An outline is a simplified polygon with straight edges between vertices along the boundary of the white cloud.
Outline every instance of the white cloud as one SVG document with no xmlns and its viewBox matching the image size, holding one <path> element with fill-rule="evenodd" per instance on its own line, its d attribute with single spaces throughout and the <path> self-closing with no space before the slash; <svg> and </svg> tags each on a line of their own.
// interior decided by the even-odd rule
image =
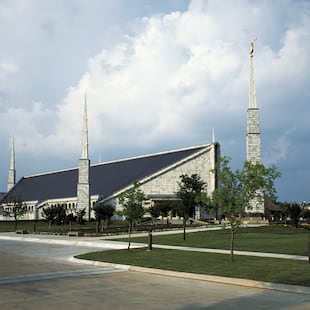
<svg viewBox="0 0 310 310">
<path fill-rule="evenodd" d="M 90 154 L 101 153 L 104 160 L 111 149 L 126 149 L 161 150 L 163 146 L 174 147 L 209 142 L 214 127 L 219 142 L 225 141 L 223 149 L 227 155 L 238 153 L 242 160 L 245 155 L 240 152 L 245 144 L 246 112 L 248 101 L 249 56 L 248 51 L 249 43 L 257 36 L 254 61 L 257 91 L 257 102 L 262 114 L 262 134 L 265 145 L 270 146 L 270 152 L 265 152 L 267 161 L 275 162 L 289 158 L 288 147 L 293 146 L 296 140 L 290 140 L 290 129 L 297 118 L 299 123 L 295 133 L 309 129 L 307 114 L 309 95 L 308 89 L 310 58 L 310 5 L 302 1 L 214 1 L 192 0 L 187 10 L 139 17 L 126 26 L 126 33 L 122 37 L 118 25 L 127 8 L 121 0 L 105 9 L 99 0 L 92 8 L 81 1 L 69 2 L 65 5 L 59 2 L 49 10 L 50 6 L 46 4 L 37 5 L 33 2 L 17 12 L 20 19 L 26 22 L 28 31 L 19 28 L 17 36 L 23 37 L 7 50 L 20 61 L 4 61 L 0 50 L 0 63 L 12 65 L 4 69 L 0 66 L 0 80 L 11 81 L 18 75 L 23 75 L 24 86 L 22 97 L 31 93 L 32 99 L 1 113 L 1 127 L 4 132 L 11 132 L 13 122 L 22 144 L 22 149 L 38 154 L 52 153 L 60 158 L 76 156 L 80 150 L 84 93 L 88 93 Z M 106 32 L 114 27 L 118 28 L 117 35 L 112 39 Z M 112 24 L 103 23 L 99 18 L 101 10 Z M 121 6 L 123 10 L 115 20 L 109 12 L 117 12 Z M 54 86 L 63 89 L 54 100 Z M 21 50 L 19 44 L 26 46 L 27 41 L 31 48 Z M 12 9 L 6 20 L 12 20 Z M 31 102 L 43 102 L 25 107 Z M 131 13 L 136 8 L 130 6 Z"/>
<path fill-rule="evenodd" d="M 291 141 L 290 136 L 295 130 L 296 129 L 289 129 L 280 136 L 276 138 L 270 147 L 270 149 L 263 154 L 263 163 L 267 166 L 274 164 L 281 160 L 285 160 L 287 157 L 289 149 L 291 145 Z"/>
<path fill-rule="evenodd" d="M 0 92 L 7 91 L 12 91 L 14 88 L 14 79 L 16 79 L 16 75 L 18 74 L 19 70 L 18 66 L 16 64 L 8 62 L 2 62 L 4 63 L 0 63 Z"/>
<path fill-rule="evenodd" d="M 192 137 L 191 129 L 196 126 L 195 121 L 201 121 L 201 115 L 205 115 L 205 121 L 212 123 L 214 115 L 218 115 L 228 108 L 233 111 L 240 110 L 240 106 L 232 106 L 236 99 L 229 101 L 224 105 L 219 105 L 219 98 L 225 93 L 230 93 L 230 80 L 240 69 L 241 60 L 236 49 L 231 48 L 231 43 L 222 41 L 200 44 L 192 43 L 192 37 L 188 32 L 183 34 L 182 30 L 187 24 L 194 29 L 201 29 L 204 25 L 203 18 L 196 20 L 196 14 L 184 13 L 173 13 L 169 15 L 144 18 L 142 30 L 134 36 L 124 38 L 123 42 L 112 48 L 104 51 L 89 60 L 89 71 L 84 76 L 77 87 L 71 89 L 63 105 L 59 107 L 60 124 L 58 133 L 67 132 L 68 123 L 67 118 L 62 116 L 72 114 L 72 120 L 77 121 L 76 117 L 77 102 L 82 102 L 83 94 L 86 88 L 89 100 L 89 110 L 90 132 L 94 142 L 105 141 L 105 145 L 125 144 L 147 145 L 170 139 L 180 139 L 185 136 Z M 79 138 L 77 131 L 74 136 Z M 211 132 L 212 124 L 208 131 Z M 78 126 L 73 127 L 78 131 Z"/>
<path fill-rule="evenodd" d="M 82 111 L 84 92 L 87 92 L 89 107 L 89 129 L 91 144 L 94 149 L 98 149 L 102 145 L 108 148 L 123 145 L 147 146 L 165 141 L 182 140 L 206 142 L 212 127 L 221 127 L 221 132 L 229 133 L 235 131 L 230 127 L 241 128 L 240 115 L 247 108 L 248 70 L 248 49 L 249 35 L 247 30 L 259 23 L 268 9 L 265 4 L 253 6 L 244 0 L 234 5 L 225 2 L 224 6 L 216 2 L 193 1 L 185 13 L 176 12 L 165 15 L 156 15 L 142 19 L 136 34 L 124 36 L 122 41 L 102 51 L 89 59 L 87 71 L 76 86 L 70 88 L 62 104 L 58 105 L 55 132 L 44 135 L 37 134 L 44 151 L 50 145 L 62 145 L 63 151 L 69 153 L 80 147 Z M 284 71 L 291 77 L 295 77 L 303 71 L 309 57 L 305 51 L 309 42 L 306 27 L 299 25 L 284 32 L 283 44 L 278 52 L 261 42 L 257 45 L 256 74 L 260 84 L 277 83 L 287 81 Z M 197 132 L 203 127 L 206 132 L 206 141 L 202 141 L 202 134 Z M 240 16 L 246 16 L 242 21 Z"/>
<path fill-rule="evenodd" d="M 52 129 L 52 123 L 55 116 L 52 111 L 48 110 L 39 102 L 34 102 L 28 110 L 17 107 L 12 107 L 4 114 L 0 114 L 0 127 L 2 132 L 6 132 L 10 137 L 15 136 L 16 138 L 16 147 L 17 151 L 42 154 L 42 152 L 48 152 L 53 146 L 49 146 L 44 142 L 46 137 Z"/>
</svg>

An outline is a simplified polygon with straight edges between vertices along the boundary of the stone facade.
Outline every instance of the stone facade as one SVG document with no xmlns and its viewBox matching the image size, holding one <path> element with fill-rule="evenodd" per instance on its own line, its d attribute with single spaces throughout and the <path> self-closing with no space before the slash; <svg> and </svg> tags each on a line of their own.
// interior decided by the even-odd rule
<svg viewBox="0 0 310 310">
<path fill-rule="evenodd" d="M 87 112 L 87 108 L 86 93 L 85 96 L 84 111 L 83 120 L 82 143 L 81 159 L 79 161 L 78 179 L 77 190 L 77 212 L 84 210 L 86 211 L 86 218 L 90 219 L 91 214 L 90 197 L 90 184 L 89 179 L 90 161 L 88 157 L 88 127 Z"/>
<path fill-rule="evenodd" d="M 160 171 L 150 177 L 140 181 L 141 186 L 140 187 L 148 199 L 148 205 L 151 206 L 154 200 L 169 199 L 175 199 L 178 188 L 178 184 L 180 181 L 180 175 L 185 174 L 189 175 L 198 174 L 203 181 L 207 184 L 207 192 L 209 196 L 217 186 L 217 179 L 215 174 L 211 170 L 215 168 L 216 162 L 220 155 L 220 147 L 218 143 L 214 143 L 207 146 L 199 152 L 190 157 L 185 160 L 179 162 L 172 166 Z M 196 218 L 199 219 L 203 218 L 205 214 L 200 209 L 196 209 Z M 121 207 L 118 203 L 117 197 L 119 193 L 112 199 L 116 206 L 116 210 L 120 212 Z"/>
<path fill-rule="evenodd" d="M 210 170 L 214 168 L 214 145 L 213 145 L 198 154 L 184 162 L 180 163 L 167 171 L 160 171 L 157 176 L 153 176 L 153 178 L 142 183 L 141 188 L 146 195 L 157 195 L 162 196 L 175 194 L 178 189 L 178 182 L 180 182 L 180 176 L 183 174 L 191 175 L 194 174 L 198 174 L 203 181 L 207 183 L 208 191 L 210 193 L 214 190 L 215 182 L 215 177 L 213 173 L 210 173 Z"/>
<path fill-rule="evenodd" d="M 247 160 L 253 163 L 257 163 L 256 162 L 260 163 L 261 161 L 261 147 L 260 138 L 259 117 L 259 112 L 258 108 L 249 108 L 247 112 L 247 123 L 246 148 L 247 152 L 246 156 Z"/>
<path fill-rule="evenodd" d="M 250 46 L 250 77 L 249 100 L 249 107 L 247 111 L 247 124 L 246 147 L 246 160 L 254 164 L 257 163 L 261 163 L 261 140 L 260 136 L 259 115 L 259 110 L 256 104 L 256 95 L 254 73 L 254 67 L 253 63 L 254 53 L 254 42 L 252 42 Z M 258 199 L 253 199 L 250 204 L 251 208 L 247 209 L 246 212 L 251 213 L 264 213 L 264 203 L 259 201 Z"/>
<path fill-rule="evenodd" d="M 9 169 L 8 178 L 8 182 L 7 191 L 10 191 L 11 188 L 13 188 L 16 182 L 15 179 L 16 181 L 16 173 L 15 169 Z"/>
<path fill-rule="evenodd" d="M 80 159 L 79 162 L 78 182 L 77 187 L 77 211 L 81 211 L 81 210 L 85 209 L 86 213 L 86 218 L 90 218 L 90 190 L 89 177 L 89 173 L 90 161 L 87 159 Z"/>
</svg>

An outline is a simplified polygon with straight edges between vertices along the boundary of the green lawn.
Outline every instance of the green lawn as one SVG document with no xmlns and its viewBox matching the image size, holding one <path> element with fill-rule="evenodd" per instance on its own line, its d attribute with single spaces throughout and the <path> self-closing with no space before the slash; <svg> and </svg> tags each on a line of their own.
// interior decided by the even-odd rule
<svg viewBox="0 0 310 310">
<path fill-rule="evenodd" d="M 262 226 L 264 227 L 242 228 L 239 229 L 236 235 L 235 250 L 238 250 L 277 253 L 308 256 L 308 238 L 310 232 L 304 229 L 297 229 L 287 226 Z M 188 233 L 186 241 L 183 241 L 183 234 L 163 235 L 157 236 L 153 234 L 153 244 L 162 244 L 183 246 L 222 249 L 229 249 L 230 243 L 230 229 L 223 230 Z M 148 243 L 148 237 L 137 237 L 131 240 L 134 242 Z M 120 238 L 116 240 L 124 241 L 125 240 Z"/>
<path fill-rule="evenodd" d="M 145 247 L 141 249 L 121 250 L 115 250 L 89 253 L 77 256 L 78 258 L 115 263 L 155 268 L 185 272 L 242 278 L 268 282 L 307 286 L 310 286 L 310 264 L 306 261 L 301 261 L 241 256 L 235 256 L 235 260 L 232 264 L 228 255 L 194 252 L 158 249 L 154 249 L 148 252 Z"/>
<path fill-rule="evenodd" d="M 99 252 L 90 253 L 78 256 L 80 258 L 115 263 L 195 273 L 223 276 L 249 279 L 268 282 L 290 284 L 295 285 L 310 286 L 310 265 L 307 261 L 303 261 L 245 256 L 240 256 L 234 255 L 234 262 L 231 264 L 229 255 L 172 250 L 159 249 L 155 248 L 151 251 L 147 251 L 145 247 L 142 249 L 120 250 Z M 247 228 L 240 228 L 236 237 L 236 250 L 242 250 L 266 252 L 281 253 L 296 255 L 308 255 L 308 237 L 309 233 L 307 230 L 281 226 L 265 226 L 267 227 Z M 218 231 L 211 231 L 191 233 L 187 233 L 187 240 L 183 241 L 183 234 L 153 236 L 153 242 L 159 244 L 225 249 L 229 249 L 230 230 L 220 230 Z M 139 242 L 148 243 L 148 237 L 141 238 L 133 238 L 133 242 Z M 126 241 L 127 237 L 119 240 Z"/>
</svg>

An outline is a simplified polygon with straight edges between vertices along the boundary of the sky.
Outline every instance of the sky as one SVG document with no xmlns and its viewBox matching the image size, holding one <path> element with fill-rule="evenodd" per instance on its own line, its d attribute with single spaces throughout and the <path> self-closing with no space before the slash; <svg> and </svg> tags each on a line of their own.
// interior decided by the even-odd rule
<svg viewBox="0 0 310 310">
<path fill-rule="evenodd" d="M 246 116 L 249 99 L 249 45 L 255 39 L 254 63 L 257 103 L 260 113 L 261 146 L 263 163 L 268 166 L 274 163 L 283 176 L 275 182 L 279 201 L 310 201 L 310 134 L 310 0 L 235 0 L 155 0 L 0 0 L 0 191 L 6 192 L 12 136 L 15 142 L 17 180 L 24 176 L 68 168 L 77 167 L 81 152 L 84 94 L 87 93 L 89 132 L 89 155 L 92 163 L 210 143 L 214 127 L 215 138 L 221 145 L 221 155 L 231 156 L 232 169 L 240 168 L 246 157 Z"/>
</svg>

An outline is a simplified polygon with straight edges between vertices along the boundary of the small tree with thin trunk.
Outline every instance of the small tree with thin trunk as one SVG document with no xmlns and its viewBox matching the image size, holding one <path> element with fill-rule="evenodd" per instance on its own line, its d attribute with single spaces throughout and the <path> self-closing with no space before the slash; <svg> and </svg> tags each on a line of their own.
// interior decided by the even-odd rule
<svg viewBox="0 0 310 310">
<path fill-rule="evenodd" d="M 51 225 L 55 224 L 60 225 L 65 223 L 66 217 L 66 213 L 65 209 L 63 205 L 54 205 L 45 208 L 44 207 L 41 214 L 49 224 L 49 230 L 51 229 Z"/>
<path fill-rule="evenodd" d="M 5 212 L 9 217 L 13 217 L 15 222 L 15 230 L 17 229 L 18 221 L 19 219 L 27 213 L 27 207 L 24 203 L 24 202 L 20 196 L 16 197 L 12 197 L 7 203 L 8 207 Z"/>
<path fill-rule="evenodd" d="M 112 205 L 107 203 L 101 202 L 102 203 L 97 203 L 93 208 L 93 209 L 95 212 L 96 219 L 98 224 L 100 224 L 100 227 L 102 233 L 105 227 L 106 228 L 109 223 L 111 218 L 113 215 L 115 211 L 115 209 Z M 98 228 L 97 231 L 98 233 Z"/>
<path fill-rule="evenodd" d="M 84 218 L 84 217 L 86 214 L 86 209 L 84 208 L 78 211 L 77 212 L 77 220 L 78 224 L 83 225 L 85 221 Z"/>
<path fill-rule="evenodd" d="M 168 218 L 167 219 L 167 225 L 169 224 L 169 220 L 168 215 L 170 211 L 171 211 L 173 207 L 173 203 L 169 201 L 155 201 L 155 204 L 149 208 L 149 212 L 153 219 L 154 218 L 158 218 L 159 216 Z"/>
<path fill-rule="evenodd" d="M 200 204 L 200 201 L 202 197 L 202 193 L 206 187 L 206 183 L 202 180 L 198 174 L 193 174 L 189 176 L 185 174 L 180 176 L 181 180 L 179 183 L 179 189 L 175 195 L 181 200 L 177 207 L 177 211 L 179 215 L 183 218 L 183 240 L 186 240 L 186 222 L 190 216 L 194 214 L 196 206 Z"/>
<path fill-rule="evenodd" d="M 131 236 L 133 225 L 137 223 L 141 219 L 145 212 L 143 205 L 143 201 L 145 200 L 145 196 L 143 192 L 140 188 L 140 184 L 136 181 L 135 181 L 130 189 L 120 195 L 119 199 L 119 203 L 121 204 L 123 208 L 120 214 L 125 217 L 128 222 L 128 250 L 130 249 L 131 241 Z"/>
<path fill-rule="evenodd" d="M 215 189 L 212 195 L 213 203 L 219 205 L 222 213 L 229 221 L 231 233 L 230 242 L 230 253 L 231 261 L 233 261 L 234 245 L 235 235 L 243 220 L 245 214 L 245 210 L 253 209 L 253 201 L 255 201 L 259 204 L 264 203 L 264 199 L 276 200 L 275 194 L 274 181 L 280 174 L 274 165 L 270 168 L 265 168 L 261 163 L 253 164 L 247 161 L 244 164 L 242 170 L 232 171 L 229 165 L 230 161 L 230 157 L 223 157 L 218 162 L 213 172 L 217 174 L 219 185 L 217 189 Z"/>
</svg>

